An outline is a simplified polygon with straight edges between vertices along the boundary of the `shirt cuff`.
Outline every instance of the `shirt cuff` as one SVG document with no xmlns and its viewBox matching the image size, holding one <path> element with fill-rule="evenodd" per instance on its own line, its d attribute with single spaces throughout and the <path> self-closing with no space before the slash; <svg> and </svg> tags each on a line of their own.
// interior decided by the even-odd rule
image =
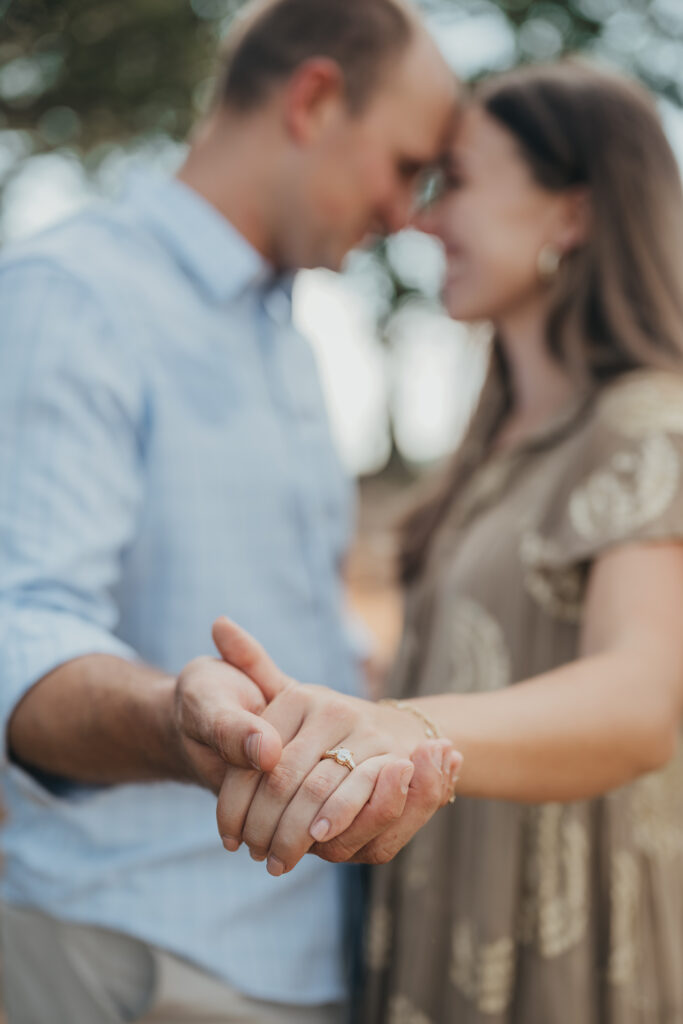
<svg viewBox="0 0 683 1024">
<path fill-rule="evenodd" d="M 19 701 L 40 679 L 61 665 L 75 658 L 91 654 L 108 654 L 132 661 L 141 660 L 134 649 L 100 625 L 63 611 L 39 608 L 6 609 L 3 616 L 5 624 L 4 635 L 0 640 L 0 724 L 3 740 L 0 744 L 0 769 L 9 764 L 7 735 L 8 722 Z"/>
</svg>

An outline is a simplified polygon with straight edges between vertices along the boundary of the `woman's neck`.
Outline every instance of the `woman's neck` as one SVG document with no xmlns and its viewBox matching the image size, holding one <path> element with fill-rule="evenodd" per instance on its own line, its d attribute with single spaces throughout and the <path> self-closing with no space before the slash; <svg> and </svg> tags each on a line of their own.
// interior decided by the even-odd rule
<svg viewBox="0 0 683 1024">
<path fill-rule="evenodd" d="M 496 324 L 497 332 L 509 370 L 513 399 L 513 409 L 500 431 L 495 448 L 512 447 L 537 431 L 563 411 L 576 398 L 576 384 L 568 373 L 552 356 L 548 349 L 545 336 L 545 318 L 537 309 L 520 312 Z"/>
</svg>

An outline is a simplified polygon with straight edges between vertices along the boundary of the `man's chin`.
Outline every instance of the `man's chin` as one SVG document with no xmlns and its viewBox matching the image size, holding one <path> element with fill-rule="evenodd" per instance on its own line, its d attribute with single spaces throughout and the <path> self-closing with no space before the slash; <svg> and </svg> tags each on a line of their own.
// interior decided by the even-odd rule
<svg viewBox="0 0 683 1024">
<path fill-rule="evenodd" d="M 324 250 L 317 253 L 315 259 L 309 266 L 329 270 L 335 272 L 339 272 L 343 270 L 351 253 L 360 249 L 368 252 L 374 247 L 381 236 L 365 234 L 361 237 L 357 237 L 350 241 L 336 245 L 330 243 Z"/>
<path fill-rule="evenodd" d="M 324 269 L 337 273 L 342 271 L 346 262 L 350 250 L 343 250 L 345 251 L 336 253 L 329 251 L 323 253 L 319 253 L 316 262 L 312 264 L 311 268 Z"/>
<path fill-rule="evenodd" d="M 355 249 L 367 252 L 372 251 L 385 237 L 381 232 L 366 232 L 357 242 L 354 246 Z"/>
</svg>

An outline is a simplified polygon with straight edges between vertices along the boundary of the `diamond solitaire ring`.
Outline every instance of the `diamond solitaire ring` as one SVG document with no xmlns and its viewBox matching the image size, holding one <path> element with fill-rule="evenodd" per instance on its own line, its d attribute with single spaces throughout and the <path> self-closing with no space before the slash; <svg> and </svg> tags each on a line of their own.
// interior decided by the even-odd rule
<svg viewBox="0 0 683 1024">
<path fill-rule="evenodd" d="M 352 752 L 346 748 L 342 747 L 337 747 L 327 751 L 323 754 L 321 759 L 331 759 L 335 760 L 337 764 L 347 768 L 351 771 L 356 767 Z"/>
</svg>

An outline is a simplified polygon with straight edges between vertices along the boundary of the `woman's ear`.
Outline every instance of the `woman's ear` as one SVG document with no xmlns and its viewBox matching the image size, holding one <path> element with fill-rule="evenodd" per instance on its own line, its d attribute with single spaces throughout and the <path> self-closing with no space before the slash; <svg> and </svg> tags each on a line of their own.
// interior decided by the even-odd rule
<svg viewBox="0 0 683 1024">
<path fill-rule="evenodd" d="M 564 192 L 560 198 L 559 220 L 554 241 L 557 247 L 565 254 L 583 246 L 587 241 L 590 234 L 592 218 L 592 211 L 589 190 L 585 187 L 575 187 Z"/>
</svg>

